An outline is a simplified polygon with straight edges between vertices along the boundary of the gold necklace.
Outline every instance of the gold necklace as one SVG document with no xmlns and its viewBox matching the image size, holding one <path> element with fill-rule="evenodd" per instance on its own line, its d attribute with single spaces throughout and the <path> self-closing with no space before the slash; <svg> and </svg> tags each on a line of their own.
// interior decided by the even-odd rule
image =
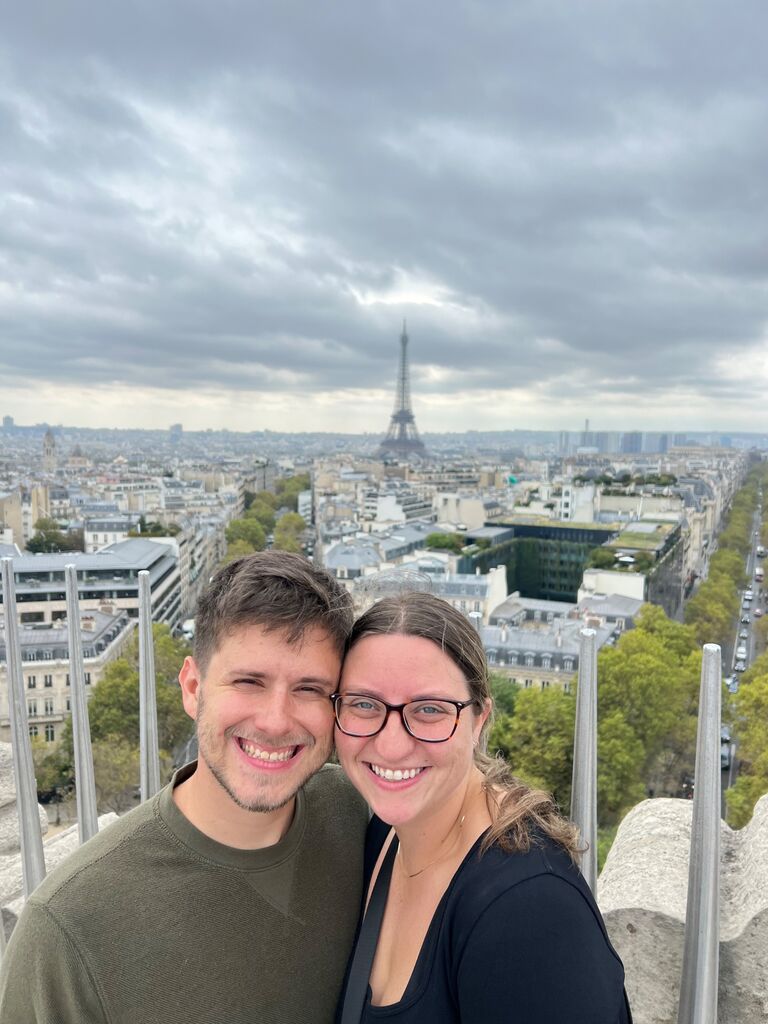
<svg viewBox="0 0 768 1024">
<path fill-rule="evenodd" d="M 459 839 L 466 816 L 466 814 L 462 814 L 460 820 L 458 820 L 458 829 L 454 841 L 446 852 L 440 855 L 423 867 L 415 872 L 410 873 L 405 866 L 402 854 L 402 846 L 398 846 L 397 855 L 403 871 L 409 879 L 417 877 L 428 869 L 449 856 L 454 849 Z M 449 831 L 442 841 L 439 848 L 442 846 L 456 825 L 455 820 Z"/>
</svg>

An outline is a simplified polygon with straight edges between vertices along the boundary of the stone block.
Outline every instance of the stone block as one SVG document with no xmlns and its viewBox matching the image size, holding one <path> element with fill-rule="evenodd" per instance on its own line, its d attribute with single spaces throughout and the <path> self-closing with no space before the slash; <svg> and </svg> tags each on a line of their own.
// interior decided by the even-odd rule
<svg viewBox="0 0 768 1024">
<path fill-rule="evenodd" d="M 598 883 L 598 901 L 613 943 L 625 964 L 627 988 L 636 1024 L 676 1024 L 682 965 L 692 814 L 692 801 L 653 798 L 642 802 L 630 811 L 621 824 Z M 720 960 L 718 1021 L 722 1024 L 757 1024 L 768 1019 L 768 795 L 757 802 L 751 823 L 736 832 L 721 822 L 720 923 Z"/>
</svg>

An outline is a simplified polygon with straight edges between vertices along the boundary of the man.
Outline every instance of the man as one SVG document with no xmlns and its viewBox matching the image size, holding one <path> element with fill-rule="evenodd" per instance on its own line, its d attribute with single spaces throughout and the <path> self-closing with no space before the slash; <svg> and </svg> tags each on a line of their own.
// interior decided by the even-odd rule
<svg viewBox="0 0 768 1024">
<path fill-rule="evenodd" d="M 16 1024 L 325 1024 L 333 1015 L 360 905 L 363 841 L 368 811 L 337 767 L 325 764 L 332 749 L 333 712 L 331 703 L 352 618 L 349 596 L 333 579 L 300 557 L 281 552 L 265 552 L 238 560 L 218 571 L 198 604 L 194 657 L 186 659 L 180 677 L 184 707 L 197 724 L 199 760 L 179 770 L 164 791 L 93 838 L 41 884 L 29 900 L 10 940 L 0 979 L 0 1022 Z"/>
</svg>

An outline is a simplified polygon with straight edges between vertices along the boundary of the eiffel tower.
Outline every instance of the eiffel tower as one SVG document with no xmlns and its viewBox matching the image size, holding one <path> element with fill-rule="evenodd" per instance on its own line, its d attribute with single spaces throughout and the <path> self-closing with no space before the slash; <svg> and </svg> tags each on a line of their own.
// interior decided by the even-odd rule
<svg viewBox="0 0 768 1024">
<path fill-rule="evenodd" d="M 400 343 L 401 348 L 395 404 L 387 434 L 380 446 L 378 454 L 382 456 L 394 455 L 404 457 L 426 455 L 426 449 L 418 434 L 410 401 L 410 385 L 407 353 L 408 337 L 404 320 Z"/>
</svg>

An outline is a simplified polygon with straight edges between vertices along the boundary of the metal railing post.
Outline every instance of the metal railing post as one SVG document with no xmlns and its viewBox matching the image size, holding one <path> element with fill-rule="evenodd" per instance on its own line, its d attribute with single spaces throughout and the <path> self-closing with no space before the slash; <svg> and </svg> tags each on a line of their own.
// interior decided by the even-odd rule
<svg viewBox="0 0 768 1024">
<path fill-rule="evenodd" d="M 142 802 L 146 801 L 158 792 L 160 788 L 159 754 L 153 636 L 152 629 L 152 617 L 150 575 L 148 571 L 143 570 L 138 573 L 139 583 L 139 631 L 140 721 L 140 785 Z"/>
<path fill-rule="evenodd" d="M 580 630 L 580 652 L 577 690 L 570 817 L 579 828 L 581 840 L 588 846 L 581 859 L 581 871 L 592 892 L 596 893 L 597 877 L 597 653 L 596 630 L 589 628 Z"/>
<path fill-rule="evenodd" d="M 689 871 L 681 988 L 677 1024 L 716 1024 L 718 1015 L 720 826 L 720 784 L 721 652 L 719 645 L 705 644 L 703 650 L 699 708 Z"/>
<path fill-rule="evenodd" d="M 10 727 L 20 833 L 20 844 L 24 897 L 28 898 L 45 876 L 46 872 L 38 810 L 36 784 L 29 732 L 16 604 L 13 558 L 2 558 L 2 573 Z"/>
<path fill-rule="evenodd" d="M 84 843 L 99 831 L 94 769 L 85 681 L 76 565 L 67 563 L 65 570 L 68 637 L 75 783 L 78 826 L 80 844 Z"/>
</svg>

